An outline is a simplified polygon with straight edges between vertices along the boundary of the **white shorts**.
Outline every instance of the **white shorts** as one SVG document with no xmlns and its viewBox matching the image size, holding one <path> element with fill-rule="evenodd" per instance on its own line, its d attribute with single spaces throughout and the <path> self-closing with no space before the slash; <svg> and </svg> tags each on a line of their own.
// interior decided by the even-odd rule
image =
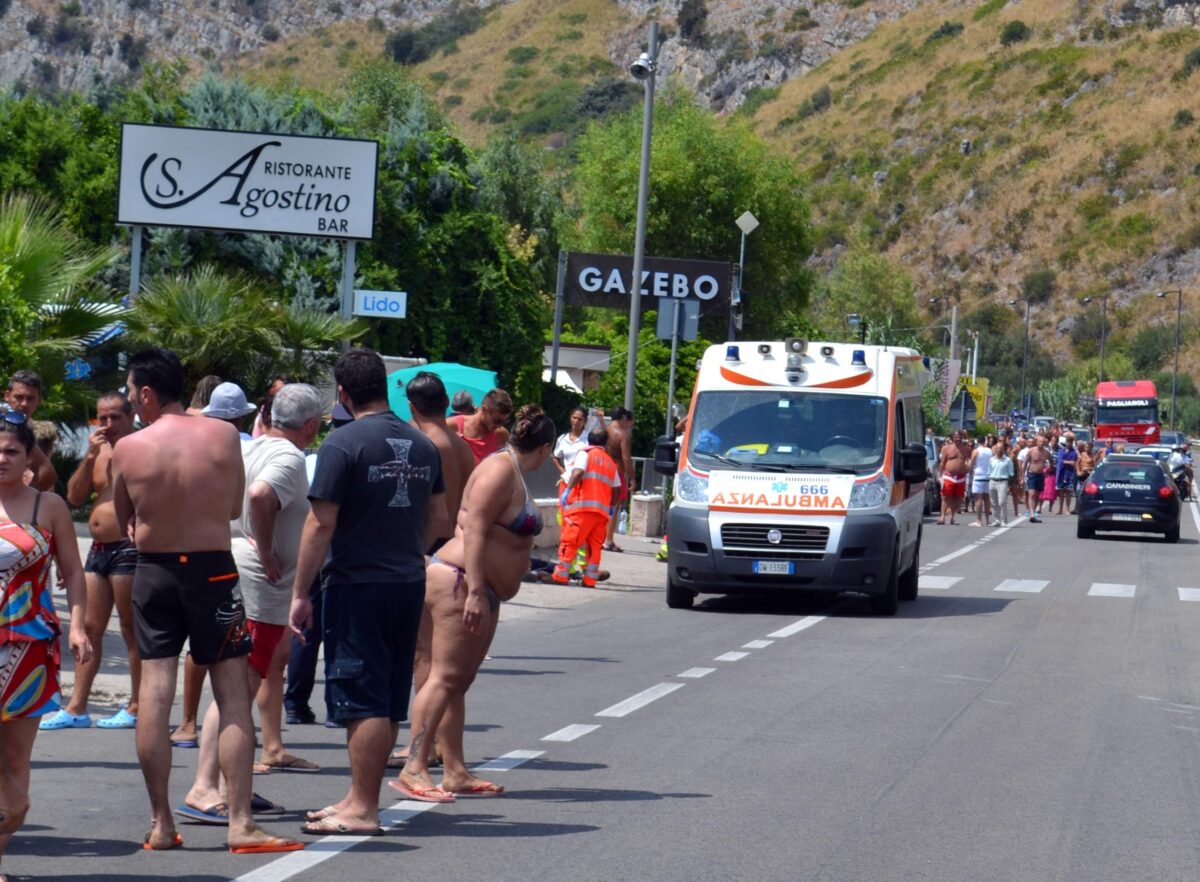
<svg viewBox="0 0 1200 882">
<path fill-rule="evenodd" d="M 988 495 L 990 488 L 990 482 L 987 478 L 983 480 L 974 480 L 972 486 L 972 493 L 976 495 Z"/>
</svg>

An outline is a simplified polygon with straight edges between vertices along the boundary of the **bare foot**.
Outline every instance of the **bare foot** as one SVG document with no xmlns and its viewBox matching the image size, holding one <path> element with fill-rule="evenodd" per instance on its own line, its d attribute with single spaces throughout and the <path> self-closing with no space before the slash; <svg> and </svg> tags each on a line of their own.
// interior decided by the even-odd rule
<svg viewBox="0 0 1200 882">
<path fill-rule="evenodd" d="M 474 776 L 469 776 L 462 780 L 453 780 L 447 776 L 443 778 L 442 789 L 456 797 L 479 798 L 501 796 L 504 792 L 504 787 Z"/>
<path fill-rule="evenodd" d="M 334 804 L 320 809 L 307 811 L 305 815 L 306 819 L 311 822 L 318 822 L 333 817 L 341 812 L 344 807 L 342 804 Z"/>
<path fill-rule="evenodd" d="M 183 723 L 171 732 L 169 737 L 172 743 L 176 743 L 182 741 L 197 741 L 197 731 L 195 723 L 190 723 Z"/>
<path fill-rule="evenodd" d="M 143 842 L 143 848 L 147 850 L 168 850 L 182 846 L 182 840 L 173 826 L 152 822 L 150 830 L 145 835 Z"/>
</svg>

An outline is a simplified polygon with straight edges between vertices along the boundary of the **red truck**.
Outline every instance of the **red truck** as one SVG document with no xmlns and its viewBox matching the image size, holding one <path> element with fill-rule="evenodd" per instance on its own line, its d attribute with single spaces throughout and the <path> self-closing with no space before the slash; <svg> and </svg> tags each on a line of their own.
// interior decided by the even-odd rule
<svg viewBox="0 0 1200 882">
<path fill-rule="evenodd" d="M 1160 444 L 1161 428 L 1159 416 L 1157 391 L 1154 382 L 1147 380 L 1120 380 L 1099 382 L 1096 389 L 1095 420 L 1095 442 L 1099 445 L 1111 439 L 1114 443 L 1122 442 L 1134 448 L 1143 445 Z"/>
</svg>

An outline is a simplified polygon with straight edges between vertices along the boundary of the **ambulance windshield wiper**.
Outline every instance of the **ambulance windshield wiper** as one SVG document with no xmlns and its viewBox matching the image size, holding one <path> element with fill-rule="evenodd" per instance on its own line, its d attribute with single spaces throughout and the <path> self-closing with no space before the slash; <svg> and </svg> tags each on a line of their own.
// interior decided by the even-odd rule
<svg viewBox="0 0 1200 882">
<path fill-rule="evenodd" d="M 823 471 L 841 474 L 859 474 L 858 470 L 851 468 L 825 464 L 814 464 L 810 465 L 795 466 L 792 470 L 803 471 Z"/>
<path fill-rule="evenodd" d="M 760 462 L 737 459 L 719 453 L 708 451 L 695 451 L 722 463 L 743 469 L 753 469 L 774 472 L 778 472 L 789 471 L 788 467 L 775 464 L 769 464 Z"/>
</svg>

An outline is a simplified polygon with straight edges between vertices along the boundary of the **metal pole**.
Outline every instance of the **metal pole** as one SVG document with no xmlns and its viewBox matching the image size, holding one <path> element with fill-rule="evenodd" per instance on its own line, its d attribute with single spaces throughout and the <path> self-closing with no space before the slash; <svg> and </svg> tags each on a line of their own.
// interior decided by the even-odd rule
<svg viewBox="0 0 1200 882">
<path fill-rule="evenodd" d="M 731 306 L 730 310 L 728 339 L 732 341 L 736 339 L 735 313 L 741 306 L 742 270 L 745 258 L 746 233 L 742 231 L 740 237 L 740 249 L 738 266 L 736 271 L 734 292 L 731 297 Z"/>
<path fill-rule="evenodd" d="M 958 308 L 955 304 L 951 309 L 950 349 L 949 359 L 953 360 L 958 357 Z"/>
<path fill-rule="evenodd" d="M 1175 353 L 1172 383 L 1171 414 L 1171 429 L 1176 430 L 1176 400 L 1177 384 L 1179 364 L 1180 334 L 1182 299 L 1182 290 L 1177 290 L 1177 317 L 1175 339 Z"/>
<path fill-rule="evenodd" d="M 658 46 L 658 24 L 653 20 L 649 26 L 648 47 L 647 52 L 652 62 L 650 72 L 644 83 L 645 99 L 635 238 L 635 246 L 630 293 L 630 309 L 628 353 L 624 405 L 631 412 L 634 407 L 634 389 L 640 320 L 642 276 L 649 178 L 650 151 L 652 134 L 654 92 Z"/>
<path fill-rule="evenodd" d="M 678 347 L 680 332 L 680 319 L 683 303 L 679 300 L 672 300 L 671 306 L 674 311 L 672 323 L 671 350 L 671 358 L 669 372 L 669 381 L 667 401 L 667 408 L 665 435 L 674 436 L 674 423 L 672 408 L 674 401 Z"/>
<path fill-rule="evenodd" d="M 1100 345 L 1100 375 L 1099 379 L 1102 383 L 1105 379 L 1104 368 L 1105 341 L 1106 339 L 1106 316 L 1108 293 L 1103 295 L 1102 304 L 1102 327 Z"/>
<path fill-rule="evenodd" d="M 561 337 L 562 319 L 565 291 L 565 278 L 568 252 L 560 250 L 558 261 L 553 333 L 550 371 L 550 380 L 552 384 L 557 384 L 557 375 Z"/>
<path fill-rule="evenodd" d="M 143 226 L 134 224 L 131 228 L 131 265 L 129 285 L 129 295 L 131 300 L 140 293 L 140 283 L 142 256 L 142 244 Z"/>
<path fill-rule="evenodd" d="M 974 333 L 974 343 L 972 359 L 972 367 L 971 371 L 973 384 L 977 382 L 977 378 L 979 351 L 979 333 Z"/>
<path fill-rule="evenodd" d="M 1025 413 L 1026 419 L 1031 419 L 1031 415 L 1026 400 L 1026 384 L 1028 353 L 1030 306 L 1030 301 L 1026 297 L 1025 302 L 1026 307 L 1025 316 L 1025 331 L 1022 364 L 1021 383 L 1021 409 Z"/>
<path fill-rule="evenodd" d="M 356 240 L 343 240 L 344 249 L 342 277 L 340 314 L 342 318 L 348 320 L 352 317 L 353 305 L 353 288 L 355 271 L 356 247 Z"/>
</svg>

